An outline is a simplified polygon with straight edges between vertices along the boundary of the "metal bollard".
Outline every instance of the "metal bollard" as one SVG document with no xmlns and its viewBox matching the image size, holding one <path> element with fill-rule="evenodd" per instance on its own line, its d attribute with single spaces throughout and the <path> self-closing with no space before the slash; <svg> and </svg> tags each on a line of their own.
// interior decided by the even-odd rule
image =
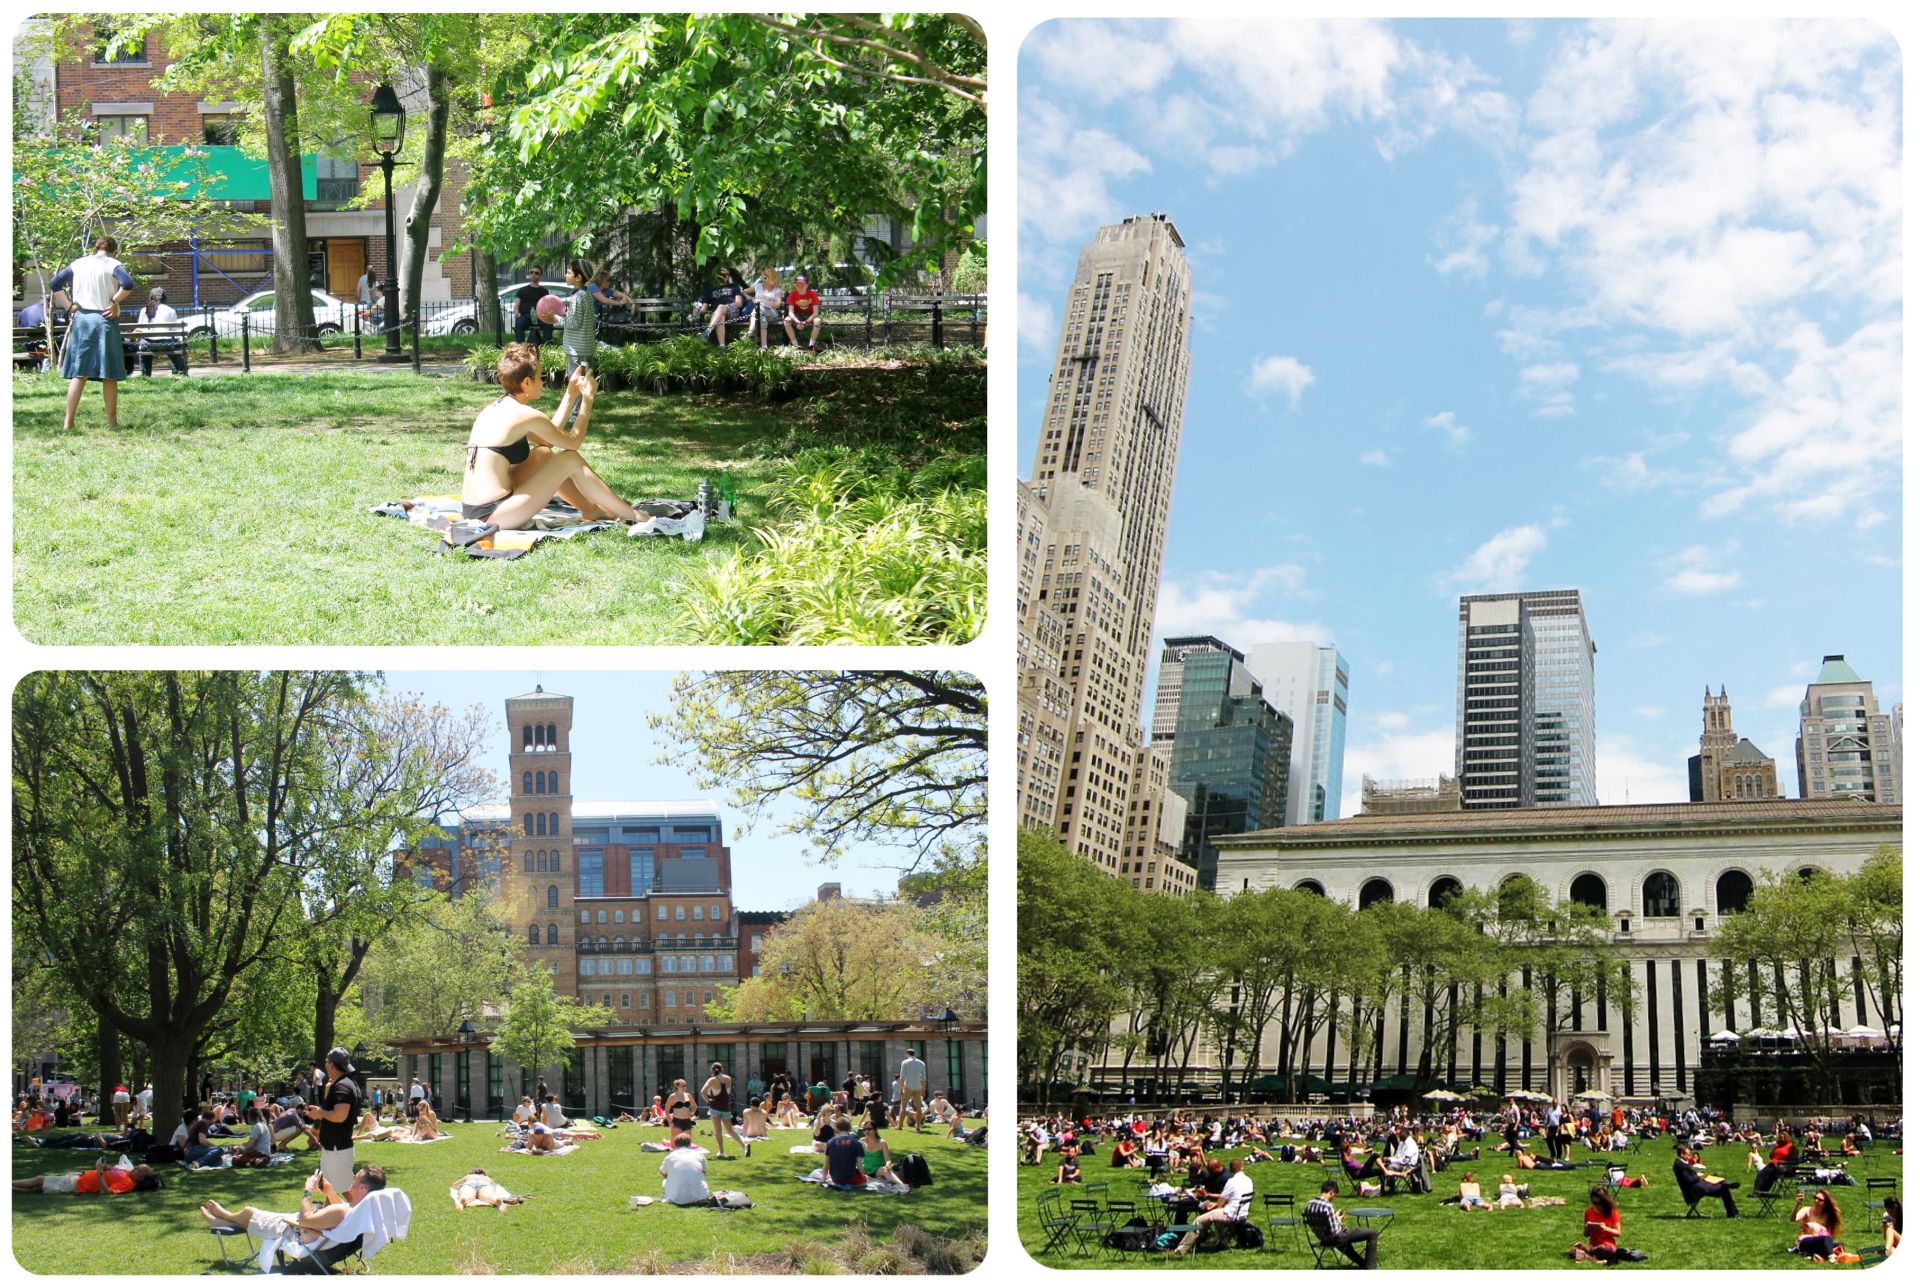
<svg viewBox="0 0 1920 1287">
<path fill-rule="evenodd" d="M 874 288 L 869 285 L 865 299 L 866 306 L 865 313 L 865 346 L 869 351 L 873 346 L 873 302 Z"/>
<path fill-rule="evenodd" d="M 203 310 L 209 333 L 209 365 L 218 364 L 218 342 L 217 325 L 215 321 L 212 307 L 208 304 Z"/>
<path fill-rule="evenodd" d="M 356 304 L 353 308 L 353 341 L 354 357 L 356 361 L 361 360 L 363 356 L 362 345 L 362 310 Z"/>
<path fill-rule="evenodd" d="M 421 374 L 421 349 L 420 345 L 421 333 L 419 309 L 417 303 L 411 317 L 412 340 L 411 345 L 412 369 L 415 375 Z"/>
<path fill-rule="evenodd" d="M 250 373 L 251 368 L 250 355 L 250 320 L 248 315 L 244 310 L 241 314 L 241 332 L 240 336 L 241 358 L 243 373 Z"/>
<path fill-rule="evenodd" d="M 933 346 L 938 349 L 944 347 L 942 340 L 942 319 L 941 296 L 937 293 L 933 296 L 931 316 L 931 341 Z"/>
</svg>

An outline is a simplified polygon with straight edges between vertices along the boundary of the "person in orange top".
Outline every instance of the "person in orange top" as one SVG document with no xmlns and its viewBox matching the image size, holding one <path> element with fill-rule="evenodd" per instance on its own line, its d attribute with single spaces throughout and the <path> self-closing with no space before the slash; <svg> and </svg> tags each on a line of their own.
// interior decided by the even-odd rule
<svg viewBox="0 0 1920 1287">
<path fill-rule="evenodd" d="M 160 1187 L 159 1179 L 147 1165 L 141 1164 L 128 1168 L 114 1167 L 104 1157 L 94 1169 L 85 1172 L 43 1175 L 13 1181 L 15 1192 L 35 1192 L 54 1194 L 120 1195 L 138 1190 L 143 1191 Z"/>
<path fill-rule="evenodd" d="M 1576 1244 L 1573 1250 L 1573 1259 L 1589 1259 L 1610 1263 L 1619 1257 L 1618 1241 L 1621 1231 L 1621 1218 L 1619 1210 L 1606 1185 L 1595 1185 L 1590 1191 L 1590 1205 L 1584 1213 L 1586 1244 Z"/>
</svg>

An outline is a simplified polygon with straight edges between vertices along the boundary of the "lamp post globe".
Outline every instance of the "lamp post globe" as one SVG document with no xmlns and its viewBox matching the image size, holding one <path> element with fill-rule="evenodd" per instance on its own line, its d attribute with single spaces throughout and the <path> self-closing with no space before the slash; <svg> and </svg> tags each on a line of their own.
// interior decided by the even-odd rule
<svg viewBox="0 0 1920 1287">
<path fill-rule="evenodd" d="M 394 154 L 404 146 L 406 111 L 390 84 L 382 83 L 375 91 L 368 108 L 374 147 L 379 154 L 385 195 L 386 268 L 382 291 L 385 346 L 380 358 L 382 362 L 395 363 L 408 360 L 400 346 L 396 289 L 397 267 L 392 176 L 395 163 Z"/>
</svg>

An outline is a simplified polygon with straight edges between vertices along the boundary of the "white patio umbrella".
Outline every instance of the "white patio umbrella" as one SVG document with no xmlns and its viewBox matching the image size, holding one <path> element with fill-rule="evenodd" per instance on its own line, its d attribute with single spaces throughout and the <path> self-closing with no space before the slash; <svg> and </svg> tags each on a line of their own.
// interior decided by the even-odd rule
<svg viewBox="0 0 1920 1287">
<path fill-rule="evenodd" d="M 1428 1092 L 1420 1097 L 1425 1100 L 1449 1102 L 1462 1100 L 1467 1098 L 1446 1088 L 1437 1088 Z"/>
<path fill-rule="evenodd" d="M 1731 1031 L 1723 1030 L 1710 1035 L 1709 1041 L 1716 1043 L 1731 1043 L 1739 1040 L 1738 1035 Z"/>
<path fill-rule="evenodd" d="M 1864 1024 L 1860 1024 L 1846 1031 L 1844 1035 L 1862 1038 L 1873 1038 L 1883 1035 L 1880 1030 Z"/>
</svg>

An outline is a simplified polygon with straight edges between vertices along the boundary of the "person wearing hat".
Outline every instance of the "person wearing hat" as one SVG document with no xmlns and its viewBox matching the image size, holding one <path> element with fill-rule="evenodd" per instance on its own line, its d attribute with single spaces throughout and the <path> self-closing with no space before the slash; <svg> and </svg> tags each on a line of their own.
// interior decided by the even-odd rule
<svg viewBox="0 0 1920 1287">
<path fill-rule="evenodd" d="M 356 1082 L 348 1075 L 354 1072 L 349 1053 L 344 1047 L 334 1047 L 326 1056 L 326 1084 L 318 1103 L 307 1105 L 303 1112 L 316 1125 L 321 1152 L 321 1170 L 328 1184 L 338 1193 L 345 1193 L 354 1184 L 354 1127 L 361 1113 L 362 1093 Z"/>
</svg>

